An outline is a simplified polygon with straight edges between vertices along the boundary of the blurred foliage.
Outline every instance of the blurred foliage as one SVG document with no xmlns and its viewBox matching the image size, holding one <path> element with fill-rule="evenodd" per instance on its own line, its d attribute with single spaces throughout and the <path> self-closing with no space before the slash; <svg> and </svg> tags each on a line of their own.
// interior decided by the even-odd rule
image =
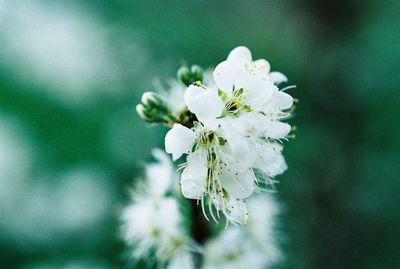
<svg viewBox="0 0 400 269">
<path fill-rule="evenodd" d="M 83 261 L 82 268 L 123 268 L 126 264 L 124 246 L 118 237 L 118 213 L 127 199 L 126 188 L 139 176 L 153 146 L 163 147 L 164 128 L 147 127 L 134 112 L 142 91 L 155 89 L 152 82 L 156 78 L 165 87 L 169 77 L 173 77 L 181 64 L 198 64 L 205 67 L 212 66 L 223 60 L 231 49 L 238 45 L 246 45 L 252 50 L 255 58 L 266 58 L 271 62 L 273 70 L 283 71 L 297 87 L 291 93 L 300 100 L 294 122 L 298 127 L 296 140 L 287 144 L 286 155 L 290 170 L 280 178 L 278 199 L 286 206 L 282 215 L 283 249 L 287 259 L 278 268 L 397 268 L 400 254 L 400 213 L 398 206 L 400 144 L 398 76 L 395 71 L 400 69 L 400 1 L 326 1 L 316 3 L 304 0 L 286 1 L 97 1 L 55 3 L 48 1 L 20 2 L 0 1 L 0 154 L 0 268 L 69 268 L 66 261 Z"/>
</svg>

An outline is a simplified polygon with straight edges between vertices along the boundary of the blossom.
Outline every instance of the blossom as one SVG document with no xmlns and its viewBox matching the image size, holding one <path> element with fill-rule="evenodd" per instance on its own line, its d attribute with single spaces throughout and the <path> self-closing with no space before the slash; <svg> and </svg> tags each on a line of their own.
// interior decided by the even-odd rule
<svg viewBox="0 0 400 269">
<path fill-rule="evenodd" d="M 254 112 L 263 115 L 268 125 L 266 136 L 275 139 L 283 138 L 290 132 L 290 125 L 278 121 L 289 116 L 287 113 L 282 113 L 282 110 L 289 109 L 293 103 L 293 98 L 288 94 L 279 90 L 275 84 L 279 84 L 286 81 L 286 76 L 278 72 L 270 72 L 270 66 L 268 62 L 263 59 L 252 61 L 251 52 L 245 47 L 237 47 L 231 52 L 226 60 L 217 65 L 213 73 L 215 81 L 218 87 L 224 94 L 227 101 L 229 112 L 236 114 L 242 111 Z"/>
<path fill-rule="evenodd" d="M 176 199 L 169 197 L 164 197 L 157 200 L 152 199 L 143 195 L 141 196 L 136 193 L 134 202 L 123 211 L 122 218 L 124 224 L 123 229 L 124 239 L 128 244 L 133 246 L 132 256 L 137 259 L 149 256 L 152 251 L 155 251 L 157 259 L 161 261 L 166 260 L 173 255 L 175 249 L 179 247 L 185 239 L 185 234 L 182 233 L 182 216 L 179 210 L 179 205 Z"/>
<path fill-rule="evenodd" d="M 215 221 L 221 211 L 228 221 L 237 224 L 245 224 L 247 219 L 247 209 L 244 200 L 250 196 L 258 187 L 260 182 L 268 184 L 276 176 L 283 173 L 287 168 L 282 152 L 281 140 L 286 138 L 291 130 L 291 126 L 283 121 L 291 115 L 289 110 L 293 104 L 293 98 L 288 94 L 279 90 L 278 85 L 287 80 L 286 76 L 278 72 L 270 72 L 270 64 L 264 59 L 253 61 L 249 50 L 244 47 L 238 47 L 231 52 L 226 60 L 219 64 L 213 72 L 214 83 L 208 82 L 209 86 L 197 82 L 188 86 L 184 93 L 184 101 L 187 107 L 189 121 L 175 123 L 165 137 L 165 150 L 176 160 L 183 155 L 187 154 L 180 181 L 183 195 L 187 198 L 201 200 L 203 209 L 208 205 L 209 212 Z"/>
<path fill-rule="evenodd" d="M 184 225 L 184 221 L 179 202 L 175 196 L 167 195 L 172 190 L 175 174 L 172 163 L 166 155 L 160 150 L 153 150 L 153 155 L 158 162 L 150 164 L 145 168 L 146 174 L 146 180 L 144 183 L 143 191 L 132 191 L 132 203 L 123 210 L 121 217 L 123 223 L 122 230 L 123 236 L 128 245 L 132 246 L 132 256 L 137 259 L 143 258 L 147 258 L 154 252 L 158 261 L 166 263 L 177 254 L 190 247 L 193 243 L 188 235 Z"/>
<path fill-rule="evenodd" d="M 260 269 L 264 268 L 264 257 L 260 250 L 255 247 L 250 240 L 245 237 L 245 233 L 239 229 L 228 228 L 228 229 L 221 232 L 216 238 L 209 241 L 205 247 L 206 249 L 204 255 L 204 269 L 219 269 L 242 268 L 249 268 Z"/>
<path fill-rule="evenodd" d="M 192 269 L 196 268 L 194 263 L 193 258 L 191 253 L 187 251 L 180 251 L 171 259 L 167 267 L 167 269 L 183 269 L 181 268 L 188 269 Z"/>
<path fill-rule="evenodd" d="M 254 191 L 254 175 L 251 169 L 247 166 L 242 166 L 238 161 L 240 157 L 246 150 L 245 148 L 236 147 L 238 143 L 225 143 L 226 139 L 222 136 L 223 132 L 222 125 L 218 119 L 225 108 L 223 102 L 216 91 L 192 85 L 188 87 L 185 93 L 185 101 L 190 111 L 197 116 L 198 122 L 192 129 L 190 129 L 180 124 L 175 124 L 172 129 L 168 132 L 165 138 L 166 151 L 172 154 L 174 159 L 179 158 L 183 153 L 188 153 L 187 162 L 181 177 L 182 192 L 185 197 L 191 199 L 200 199 L 204 202 L 203 198 L 205 194 L 209 195 L 212 200 L 210 204 L 210 212 L 213 216 L 211 205 L 213 204 L 216 209 L 223 212 L 231 222 L 244 224 L 246 220 L 245 207 L 240 199 L 248 197 Z M 237 198 L 240 202 L 233 203 Z M 243 209 L 238 212 L 237 208 Z M 236 217 L 232 217 L 234 212 Z"/>
<path fill-rule="evenodd" d="M 247 225 L 244 230 L 248 239 L 249 239 L 260 249 L 264 251 L 268 263 L 273 263 L 278 261 L 283 257 L 279 245 L 281 238 L 279 237 L 278 224 L 278 217 L 281 211 L 281 205 L 276 200 L 274 196 L 266 194 L 259 194 L 251 197 L 247 202 L 247 204 L 250 215 Z"/>
<path fill-rule="evenodd" d="M 268 268 L 280 260 L 282 256 L 280 251 L 278 238 L 275 232 L 276 224 L 276 217 L 279 212 L 279 207 L 274 199 L 266 195 L 256 195 L 248 199 L 248 205 L 250 214 L 248 224 L 244 227 L 237 227 L 231 226 L 224 230 L 215 238 L 209 240 L 205 245 L 204 258 L 204 269 L 250 268 L 259 269 Z"/>
<path fill-rule="evenodd" d="M 171 188 L 174 184 L 174 182 L 176 175 L 173 165 L 169 157 L 162 150 L 158 149 L 153 149 L 152 154 L 156 161 L 155 163 L 150 163 L 145 166 L 145 176 L 147 181 L 148 191 L 151 195 L 155 196 L 160 197 L 164 196 Z"/>
</svg>

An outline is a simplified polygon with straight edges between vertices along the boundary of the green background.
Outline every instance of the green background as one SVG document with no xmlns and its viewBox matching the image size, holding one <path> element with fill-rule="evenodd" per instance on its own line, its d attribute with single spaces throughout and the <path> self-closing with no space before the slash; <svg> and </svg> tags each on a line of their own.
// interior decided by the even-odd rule
<svg viewBox="0 0 400 269">
<path fill-rule="evenodd" d="M 166 128 L 146 126 L 135 113 L 135 106 L 144 90 L 153 90 L 158 80 L 164 87 L 182 64 L 196 64 L 210 68 L 225 59 L 230 50 L 239 45 L 245 45 L 252 50 L 254 58 L 267 58 L 274 69 L 285 73 L 297 88 L 289 92 L 300 100 L 292 123 L 298 127 L 296 139 L 287 144 L 285 152 L 289 169 L 280 179 L 276 197 L 285 206 L 280 221 L 285 259 L 277 268 L 400 268 L 400 214 L 398 197 L 400 168 L 400 97 L 399 90 L 400 50 L 400 1 L 304 1 L 117 1 L 0 1 L 0 127 L 9 139 L 0 140 L 0 201 L 0 268 L 58 268 L 73 261 L 97 268 L 126 268 L 126 250 L 118 235 L 118 214 L 127 200 L 127 189 L 136 177 L 141 176 L 144 163 L 151 160 L 150 151 L 152 147 L 162 147 Z"/>
</svg>

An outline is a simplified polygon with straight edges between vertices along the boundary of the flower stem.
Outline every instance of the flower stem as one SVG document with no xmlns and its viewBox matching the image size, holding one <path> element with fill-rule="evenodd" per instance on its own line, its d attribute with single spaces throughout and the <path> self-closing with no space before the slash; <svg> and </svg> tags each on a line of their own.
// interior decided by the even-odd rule
<svg viewBox="0 0 400 269">
<path fill-rule="evenodd" d="M 201 210 L 199 206 L 198 205 L 196 200 L 190 200 L 191 205 L 192 209 L 191 211 L 192 215 L 192 221 L 191 232 L 193 239 L 197 242 L 202 245 L 210 238 L 211 234 L 207 220 L 205 219 Z M 194 259 L 195 267 L 198 268 L 202 268 L 203 262 L 203 255 L 200 253 L 195 253 L 194 255 Z"/>
</svg>

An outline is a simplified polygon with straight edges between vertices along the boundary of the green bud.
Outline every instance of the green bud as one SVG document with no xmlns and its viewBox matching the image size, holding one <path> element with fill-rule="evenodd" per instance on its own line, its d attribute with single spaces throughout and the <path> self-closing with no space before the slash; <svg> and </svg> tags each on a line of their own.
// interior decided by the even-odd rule
<svg viewBox="0 0 400 269">
<path fill-rule="evenodd" d="M 177 76 L 178 80 L 188 86 L 192 84 L 197 81 L 200 81 L 200 83 L 203 79 L 203 71 L 201 67 L 197 65 L 193 65 L 189 68 L 185 66 L 180 68 L 177 73 Z"/>
<path fill-rule="evenodd" d="M 157 93 L 153 92 L 146 92 L 142 95 L 141 102 L 146 106 L 153 107 L 157 107 L 162 105 L 163 104 L 163 100 L 159 97 Z"/>
<path fill-rule="evenodd" d="M 190 69 L 191 75 L 194 81 L 202 81 L 203 79 L 203 70 L 200 66 L 196 65 L 192 65 Z"/>
<path fill-rule="evenodd" d="M 154 121 L 151 118 L 146 115 L 148 113 L 145 113 L 146 109 L 144 105 L 143 104 L 139 104 L 136 106 L 136 110 L 138 114 L 143 120 L 151 122 Z"/>
<path fill-rule="evenodd" d="M 190 71 L 188 67 L 184 66 L 182 67 L 180 67 L 177 72 L 177 79 L 186 85 L 190 85 Z"/>
</svg>

